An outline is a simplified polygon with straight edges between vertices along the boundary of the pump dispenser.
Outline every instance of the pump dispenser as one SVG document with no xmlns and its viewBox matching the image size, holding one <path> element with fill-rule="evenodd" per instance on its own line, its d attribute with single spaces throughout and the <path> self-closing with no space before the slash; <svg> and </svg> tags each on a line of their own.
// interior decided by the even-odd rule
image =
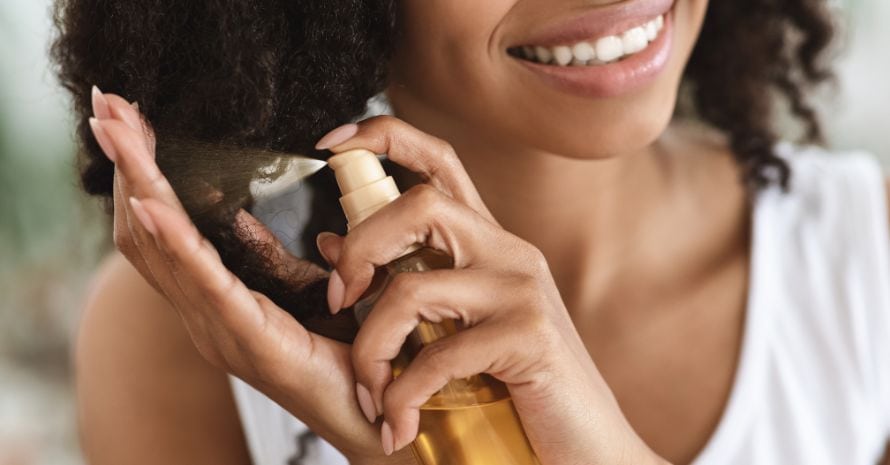
<svg viewBox="0 0 890 465">
<path fill-rule="evenodd" d="M 419 433 L 412 446 L 417 461 L 422 465 L 540 465 L 526 437 L 505 385 L 489 375 L 481 374 L 464 379 L 453 380 L 421 407 Z M 400 195 L 393 178 L 387 175 L 375 154 L 365 150 L 354 150 L 335 155 L 327 161 L 335 173 L 342 195 L 340 201 L 350 230 Z M 404 272 L 419 272 L 453 267 L 453 259 L 444 253 L 420 244 L 415 244 L 407 250 L 403 256 L 377 269 L 370 286 L 353 307 L 358 323 L 362 324 L 386 286 L 396 274 Z M 446 320 L 441 323 L 421 322 L 409 337 L 396 359 L 392 361 L 393 375 L 397 377 L 425 345 L 454 334 L 460 329 L 460 323 L 454 320 Z"/>
</svg>

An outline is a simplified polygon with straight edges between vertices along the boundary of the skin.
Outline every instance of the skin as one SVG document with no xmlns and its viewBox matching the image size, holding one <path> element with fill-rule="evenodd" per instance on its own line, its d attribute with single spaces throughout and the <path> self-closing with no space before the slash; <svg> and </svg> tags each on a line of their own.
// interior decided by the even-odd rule
<svg viewBox="0 0 890 465">
<path fill-rule="evenodd" d="M 324 142 L 334 152 L 362 147 L 385 154 L 424 181 L 344 236 L 320 235 L 319 248 L 336 270 L 328 295 L 334 311 L 354 303 L 369 283 L 373 267 L 396 259 L 404 248 L 419 239 L 454 256 L 457 269 L 406 277 L 387 289 L 353 348 L 309 333 L 266 298 L 247 289 L 220 265 L 214 250 L 198 235 L 153 161 L 153 140 L 136 111 L 121 97 L 100 94 L 94 99 L 95 137 L 115 164 L 115 241 L 122 253 L 110 259 L 100 272 L 86 310 L 77 349 L 78 388 L 84 447 L 92 463 L 249 463 L 224 371 L 245 379 L 295 415 L 358 464 L 413 463 L 404 448 L 416 434 L 417 408 L 448 379 L 488 371 L 506 383 L 541 464 L 689 463 L 704 446 L 719 421 L 731 387 L 739 352 L 748 281 L 750 208 L 725 141 L 702 128 L 670 122 L 682 71 L 699 31 L 707 1 L 680 0 L 675 7 L 675 48 L 668 67 L 650 86 L 610 99 L 592 100 L 558 92 L 526 75 L 504 51 L 540 22 L 584 7 L 573 2 L 463 0 L 456 2 L 403 2 L 405 44 L 392 62 L 394 80 L 388 94 L 400 119 L 378 118 L 344 130 L 351 138 Z M 424 353 L 398 381 L 390 378 L 387 363 L 412 320 L 457 316 L 472 328 Z M 247 214 L 240 215 L 261 239 L 270 240 L 268 233 Z M 372 406 L 356 401 L 356 382 L 369 390 Z M 118 427 L 129 418 L 140 419 L 125 432 Z"/>
</svg>

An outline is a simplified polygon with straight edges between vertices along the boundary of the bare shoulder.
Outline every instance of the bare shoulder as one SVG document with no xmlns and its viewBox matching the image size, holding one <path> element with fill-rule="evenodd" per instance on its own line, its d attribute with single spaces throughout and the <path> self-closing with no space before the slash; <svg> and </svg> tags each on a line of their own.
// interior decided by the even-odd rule
<svg viewBox="0 0 890 465">
<path fill-rule="evenodd" d="M 241 465 L 250 463 L 243 435 L 226 375 L 210 365 L 198 354 L 174 309 L 156 292 L 119 253 L 107 258 L 96 273 L 86 302 L 75 345 L 75 362 L 77 397 L 82 443 L 88 462 L 94 465 L 115 464 L 183 464 L 206 463 Z"/>
</svg>

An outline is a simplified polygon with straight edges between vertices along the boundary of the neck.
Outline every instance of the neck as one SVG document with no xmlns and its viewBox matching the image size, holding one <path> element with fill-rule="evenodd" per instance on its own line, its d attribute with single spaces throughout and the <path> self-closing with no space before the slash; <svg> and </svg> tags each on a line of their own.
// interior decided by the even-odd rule
<svg viewBox="0 0 890 465">
<path fill-rule="evenodd" d="M 600 159 L 575 159 L 518 146 L 507 141 L 493 141 L 464 128 L 456 128 L 412 108 L 396 107 L 396 113 L 422 130 L 447 140 L 455 149 L 482 198 L 500 224 L 507 230 L 537 246 L 546 257 L 568 308 L 595 300 L 594 295 L 606 293 L 606 289 L 616 276 L 633 267 L 628 253 L 639 249 L 638 244 L 652 243 L 653 235 L 667 215 L 659 210 L 671 193 L 670 169 L 660 143 L 632 153 L 620 154 Z"/>
</svg>

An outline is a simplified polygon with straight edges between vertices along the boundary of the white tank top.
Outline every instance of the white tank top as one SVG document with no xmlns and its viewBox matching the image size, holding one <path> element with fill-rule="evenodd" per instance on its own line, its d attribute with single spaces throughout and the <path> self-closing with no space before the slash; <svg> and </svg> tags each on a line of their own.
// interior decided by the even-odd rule
<svg viewBox="0 0 890 465">
<path fill-rule="evenodd" d="M 750 287 L 740 359 L 727 406 L 714 433 L 693 465 L 805 464 L 810 465 L 875 465 L 881 458 L 890 435 L 890 244 L 884 175 L 874 158 L 865 154 L 831 154 L 815 148 L 800 149 L 789 144 L 778 145 L 779 154 L 790 163 L 793 171 L 790 192 L 784 193 L 775 187 L 760 192 L 754 206 Z M 233 389 L 255 465 L 347 465 L 347 461 L 325 442 L 313 437 L 299 421 L 248 385 L 233 379 Z"/>
</svg>

